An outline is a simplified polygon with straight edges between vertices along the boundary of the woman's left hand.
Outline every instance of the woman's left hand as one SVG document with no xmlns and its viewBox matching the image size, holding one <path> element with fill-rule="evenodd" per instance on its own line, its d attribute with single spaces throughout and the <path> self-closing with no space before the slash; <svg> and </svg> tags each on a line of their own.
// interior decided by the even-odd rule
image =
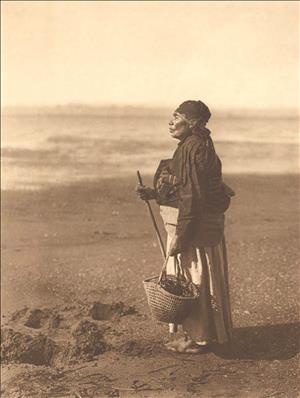
<svg viewBox="0 0 300 398">
<path fill-rule="evenodd" d="M 181 243 L 178 235 L 175 235 L 172 239 L 169 250 L 169 256 L 174 256 L 178 254 L 182 251 Z"/>
</svg>

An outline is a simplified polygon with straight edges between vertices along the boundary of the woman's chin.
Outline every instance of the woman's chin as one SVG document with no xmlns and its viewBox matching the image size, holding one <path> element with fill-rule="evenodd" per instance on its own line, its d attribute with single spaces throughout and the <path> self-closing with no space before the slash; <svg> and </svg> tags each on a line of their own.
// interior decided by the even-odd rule
<svg viewBox="0 0 300 398">
<path fill-rule="evenodd" d="M 178 139 L 177 135 L 175 134 L 177 133 L 171 132 L 170 131 L 170 136 L 173 138 Z"/>
</svg>

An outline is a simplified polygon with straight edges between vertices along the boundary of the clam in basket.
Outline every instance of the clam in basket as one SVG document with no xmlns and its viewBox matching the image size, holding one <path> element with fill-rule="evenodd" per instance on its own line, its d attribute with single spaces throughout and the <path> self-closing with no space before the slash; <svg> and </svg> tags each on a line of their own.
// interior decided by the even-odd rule
<svg viewBox="0 0 300 398">
<path fill-rule="evenodd" d="M 183 320 L 187 317 L 191 309 L 192 305 L 199 296 L 199 291 L 197 286 L 187 281 L 185 277 L 180 263 L 176 257 L 174 257 L 175 276 L 166 275 L 166 268 L 169 257 L 168 255 L 162 267 L 161 275 L 145 279 L 143 282 L 147 297 L 148 303 L 152 316 L 159 321 L 169 323 L 181 324 Z M 169 289 L 170 281 L 175 289 Z"/>
</svg>

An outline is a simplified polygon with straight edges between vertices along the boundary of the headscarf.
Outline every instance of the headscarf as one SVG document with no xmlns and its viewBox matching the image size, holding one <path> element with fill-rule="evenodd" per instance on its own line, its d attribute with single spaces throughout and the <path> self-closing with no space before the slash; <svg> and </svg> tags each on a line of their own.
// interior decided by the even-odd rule
<svg viewBox="0 0 300 398">
<path fill-rule="evenodd" d="M 188 121 L 195 121 L 200 122 L 206 124 L 210 118 L 211 114 L 211 113 L 208 107 L 201 101 L 189 100 L 184 102 L 174 111 L 182 115 Z"/>
<path fill-rule="evenodd" d="M 202 138 L 204 145 L 202 149 L 201 161 L 207 165 L 204 167 L 209 167 L 210 163 L 212 162 L 216 155 L 213 142 L 210 136 L 210 130 L 205 127 L 205 125 L 208 121 L 210 119 L 211 113 L 208 107 L 201 101 L 189 100 L 182 103 L 175 111 L 181 115 L 185 119 L 187 123 L 194 122 L 194 124 L 191 131 L 193 135 L 196 135 Z M 187 165 L 187 159 L 183 158 L 181 174 L 181 179 L 184 184 L 190 173 L 187 171 L 193 169 L 193 167 Z M 198 148 L 195 145 L 193 149 L 192 147 L 188 152 L 192 153 Z"/>
</svg>

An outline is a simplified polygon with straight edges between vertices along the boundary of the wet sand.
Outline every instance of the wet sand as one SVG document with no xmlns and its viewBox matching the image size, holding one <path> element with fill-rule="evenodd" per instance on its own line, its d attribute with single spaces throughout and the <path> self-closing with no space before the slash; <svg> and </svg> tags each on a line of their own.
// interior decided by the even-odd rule
<svg viewBox="0 0 300 398">
<path fill-rule="evenodd" d="M 97 182 L 48 187 L 39 191 L 2 191 L 2 323 L 4 328 L 13 330 L 4 343 L 5 359 L 2 371 L 2 397 L 103 397 L 107 396 L 170 397 L 297 397 L 299 310 L 297 305 L 299 253 L 299 192 L 298 175 L 229 175 L 225 180 L 234 188 L 237 194 L 227 215 L 226 232 L 230 265 L 231 297 L 235 330 L 232 352 L 224 350 L 199 356 L 174 354 L 164 351 L 162 344 L 168 340 L 167 326 L 154 322 L 150 317 L 141 280 L 158 273 L 162 263 L 161 256 L 145 205 L 137 200 L 134 193 L 136 178 L 106 179 Z M 33 364 L 32 356 L 23 356 L 9 345 L 17 332 L 20 343 L 43 336 L 64 349 L 40 365 Z M 104 303 L 111 305 L 109 315 L 96 319 L 91 309 Z M 98 328 L 104 345 L 97 351 L 91 341 L 80 340 L 84 333 L 98 337 Z M 37 314 L 39 318 L 36 325 L 27 321 Z M 145 183 L 151 183 L 150 177 L 145 177 Z M 152 204 L 158 216 L 157 206 Z"/>
</svg>

